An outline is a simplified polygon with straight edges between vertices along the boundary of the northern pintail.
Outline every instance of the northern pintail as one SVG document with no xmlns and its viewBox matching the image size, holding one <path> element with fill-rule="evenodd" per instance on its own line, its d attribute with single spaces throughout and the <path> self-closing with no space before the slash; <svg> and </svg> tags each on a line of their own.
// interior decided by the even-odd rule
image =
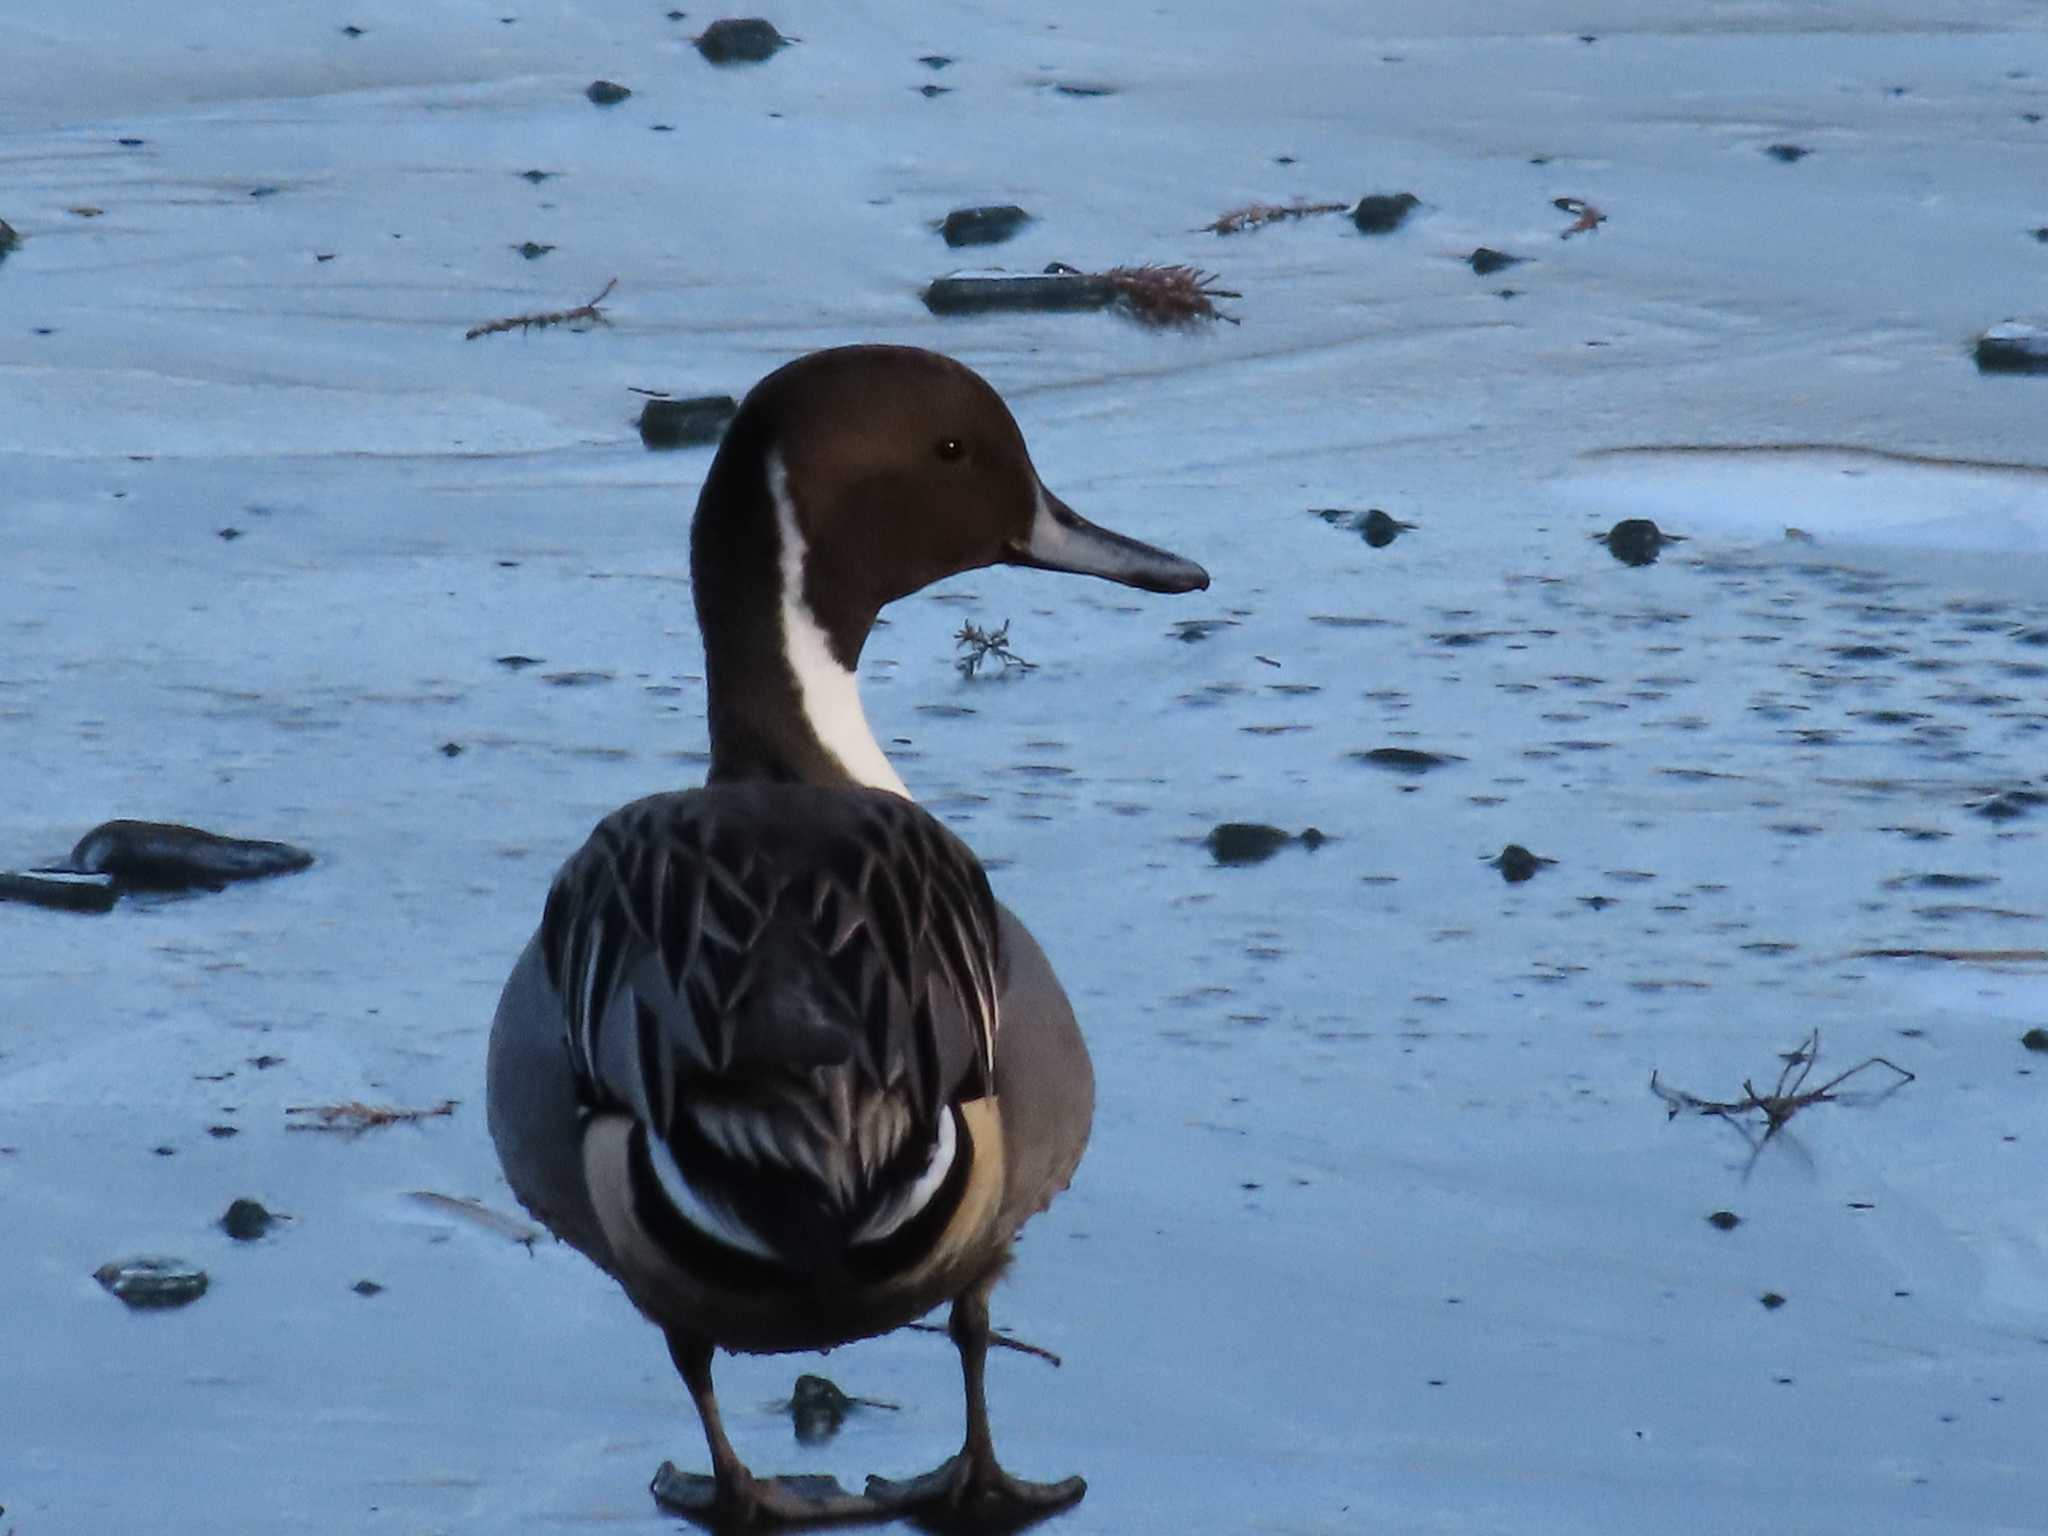
<svg viewBox="0 0 2048 1536">
<path fill-rule="evenodd" d="M 1081 1478 L 1040 1485 L 1009 1477 L 995 1459 L 982 1386 L 991 1290 L 1021 1226 L 1068 1185 L 1088 1138 L 1094 1097 L 1092 1065 L 1065 994 L 1037 943 L 993 892 L 970 848 L 916 803 L 870 734 L 854 670 L 880 608 L 946 576 L 998 563 L 1078 572 L 1168 594 L 1207 586 L 1200 566 L 1088 523 L 1043 487 L 1011 412 L 984 379 L 956 361 L 918 349 L 866 345 L 818 352 L 782 367 L 755 386 L 730 424 L 699 498 L 691 536 L 693 590 L 705 647 L 711 763 L 705 788 L 639 799 L 606 817 L 555 878 L 540 924 L 503 989 L 487 1064 L 490 1129 L 512 1189 L 533 1214 L 613 1276 L 664 1336 L 703 1423 L 714 1475 L 672 1479 L 667 1494 L 723 1527 L 912 1515 L 1017 1523 L 1080 1498 Z M 712 1384 L 712 1352 L 821 1350 L 901 1327 L 948 1301 L 966 1389 L 965 1446 L 931 1474 L 853 1494 L 751 1475 L 725 1436 Z"/>
</svg>

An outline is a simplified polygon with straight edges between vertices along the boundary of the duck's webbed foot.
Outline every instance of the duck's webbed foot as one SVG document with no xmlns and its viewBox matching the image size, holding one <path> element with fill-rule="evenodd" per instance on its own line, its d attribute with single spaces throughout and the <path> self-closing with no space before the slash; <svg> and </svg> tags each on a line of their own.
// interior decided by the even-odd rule
<svg viewBox="0 0 2048 1536">
<path fill-rule="evenodd" d="M 724 1536 L 779 1527 L 812 1526 L 888 1518 L 871 1500 L 847 1491 L 831 1476 L 813 1475 L 757 1478 L 738 1457 L 725 1434 L 711 1379 L 712 1346 L 703 1339 L 670 1330 L 667 1337 L 673 1361 L 688 1386 L 702 1422 L 713 1465 L 713 1476 L 680 1472 L 672 1463 L 664 1462 L 650 1483 L 650 1493 L 661 1507 L 693 1519 Z"/>
<path fill-rule="evenodd" d="M 758 1478 L 743 1466 L 735 1466 L 723 1477 L 682 1472 L 669 1462 L 662 1463 L 650 1485 L 650 1493 L 661 1507 L 692 1519 L 722 1534 L 887 1519 L 892 1512 L 844 1488 L 836 1478 L 824 1474 Z"/>
<path fill-rule="evenodd" d="M 1019 1529 L 1067 1508 L 1084 1497 L 1087 1483 L 1078 1476 L 1051 1483 L 1031 1482 L 1011 1476 L 992 1457 L 966 1448 L 932 1471 L 903 1481 L 870 1476 L 867 1483 L 867 1501 L 888 1515 L 907 1517 L 937 1529 L 972 1531 L 1009 1531 Z"/>
<path fill-rule="evenodd" d="M 866 1496 L 876 1504 L 928 1526 L 946 1530 L 985 1531 L 1016 1530 L 1076 1504 L 1086 1492 L 1086 1482 L 1078 1476 L 1051 1483 L 1030 1482 L 1010 1476 L 996 1461 L 986 1407 L 983 1376 L 990 1334 L 987 1295 L 995 1277 L 993 1272 L 955 1300 L 948 1329 L 960 1352 L 966 1403 L 967 1433 L 962 1450 L 933 1471 L 901 1482 L 869 1476 Z"/>
</svg>

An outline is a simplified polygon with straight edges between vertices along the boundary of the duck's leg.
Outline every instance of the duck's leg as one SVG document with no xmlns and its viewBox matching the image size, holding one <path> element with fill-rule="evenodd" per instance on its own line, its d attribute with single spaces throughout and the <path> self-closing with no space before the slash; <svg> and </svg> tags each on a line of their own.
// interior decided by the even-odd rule
<svg viewBox="0 0 2048 1536">
<path fill-rule="evenodd" d="M 868 1498 L 848 1492 L 830 1476 L 801 1476 L 764 1479 L 755 1477 L 734 1451 L 723 1427 L 710 1372 L 714 1347 L 707 1341 L 680 1331 L 665 1332 L 673 1362 L 688 1387 L 700 1419 L 711 1456 L 713 1476 L 683 1473 L 665 1461 L 655 1475 L 649 1491 L 661 1506 L 698 1520 L 719 1532 L 739 1532 L 781 1525 L 817 1524 L 882 1519 L 888 1514 Z"/>
<path fill-rule="evenodd" d="M 988 1295 L 996 1277 L 992 1274 L 955 1299 L 948 1330 L 960 1353 L 966 1403 L 966 1437 L 961 1451 L 928 1474 L 896 1482 L 871 1475 L 866 1488 L 869 1500 L 895 1514 L 906 1514 L 943 1528 L 1013 1530 L 1053 1514 L 1082 1499 L 1087 1486 L 1078 1475 L 1051 1484 L 1025 1481 L 1009 1475 L 996 1460 L 985 1399 L 984 1377 L 990 1334 Z"/>
</svg>

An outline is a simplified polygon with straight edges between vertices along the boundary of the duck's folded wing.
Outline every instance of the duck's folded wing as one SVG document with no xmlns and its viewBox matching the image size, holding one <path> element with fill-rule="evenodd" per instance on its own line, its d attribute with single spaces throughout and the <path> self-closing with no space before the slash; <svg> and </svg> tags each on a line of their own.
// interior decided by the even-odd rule
<svg viewBox="0 0 2048 1536">
<path fill-rule="evenodd" d="M 884 792 L 748 783 L 636 801 L 605 819 L 556 879 L 540 934 L 549 979 L 563 1003 L 570 1057 L 584 1103 L 596 1114 L 631 1118 L 631 1167 L 642 1194 L 699 1236 L 789 1268 L 840 1264 L 851 1251 L 884 1243 L 959 1182 L 968 1156 L 956 1106 L 991 1093 L 1002 962 L 995 902 L 973 853 L 914 803 Z"/>
</svg>

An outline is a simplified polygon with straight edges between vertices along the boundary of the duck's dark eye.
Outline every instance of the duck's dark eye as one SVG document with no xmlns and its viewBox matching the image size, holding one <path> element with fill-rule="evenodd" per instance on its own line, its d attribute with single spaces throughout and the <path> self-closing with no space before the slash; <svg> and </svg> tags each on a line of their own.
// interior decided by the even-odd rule
<svg viewBox="0 0 2048 1536">
<path fill-rule="evenodd" d="M 965 446 L 961 440 L 949 437 L 938 441 L 935 446 L 935 454 L 941 461 L 952 462 L 960 460 L 965 454 Z"/>
</svg>

